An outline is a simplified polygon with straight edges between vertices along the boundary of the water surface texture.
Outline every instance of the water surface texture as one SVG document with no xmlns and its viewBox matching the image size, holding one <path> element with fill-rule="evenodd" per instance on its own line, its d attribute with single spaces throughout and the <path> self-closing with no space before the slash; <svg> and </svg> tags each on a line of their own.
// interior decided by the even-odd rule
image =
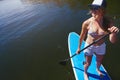
<svg viewBox="0 0 120 80">
<path fill-rule="evenodd" d="M 58 64 L 59 61 L 68 57 L 69 57 L 68 51 L 67 40 L 69 32 L 75 31 L 74 32 L 80 33 L 81 29 L 82 22 L 91 16 L 86 14 L 90 11 L 87 7 L 87 5 L 92 2 L 88 0 L 0 0 L 0 80 L 75 80 L 74 77 L 70 62 L 67 66 L 62 66 Z M 110 75 L 113 80 L 119 80 L 120 78 L 119 73 L 120 75 L 120 68 L 119 70 L 120 64 L 119 65 L 120 47 L 120 41 L 117 43 L 113 45 L 108 41 L 107 42 L 108 44 L 107 49 L 107 53 L 105 56 L 103 63 L 104 66 Z M 114 1 L 110 0 L 109 0 L 108 5 L 107 11 L 109 12 L 106 14 L 114 18 L 115 25 L 119 27 L 120 18 L 119 13 L 120 15 L 120 12 L 118 8 L 119 6 L 119 1 L 115 0 Z M 118 34 L 118 35 L 120 39 L 120 34 Z"/>
</svg>

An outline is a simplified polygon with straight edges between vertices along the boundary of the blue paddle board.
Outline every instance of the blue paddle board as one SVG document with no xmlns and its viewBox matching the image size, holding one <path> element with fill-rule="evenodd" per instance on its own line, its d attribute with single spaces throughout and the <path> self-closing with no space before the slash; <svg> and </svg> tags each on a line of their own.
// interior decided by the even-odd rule
<svg viewBox="0 0 120 80">
<path fill-rule="evenodd" d="M 84 67 L 83 62 L 85 61 L 84 52 L 81 52 L 81 53 L 71 58 L 71 62 L 73 70 L 75 77 L 76 80 L 84 80 Z M 95 54 L 92 59 L 91 65 L 89 66 L 88 71 L 89 80 L 111 80 L 111 79 L 110 77 L 102 64 L 100 67 L 101 72 L 105 75 L 101 78 L 102 77 L 100 77 L 96 70 L 96 59 Z M 76 33 L 74 32 L 70 32 L 68 38 L 68 44 L 69 52 L 70 56 L 74 55 L 78 47 L 79 40 L 80 36 Z M 84 47 L 85 42 L 83 40 L 81 47 L 82 50 Z"/>
</svg>

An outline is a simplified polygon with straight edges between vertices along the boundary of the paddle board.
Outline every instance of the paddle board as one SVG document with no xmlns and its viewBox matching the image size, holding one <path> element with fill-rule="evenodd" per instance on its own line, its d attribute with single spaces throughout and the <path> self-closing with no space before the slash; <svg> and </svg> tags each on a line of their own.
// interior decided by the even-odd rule
<svg viewBox="0 0 120 80">
<path fill-rule="evenodd" d="M 85 61 L 84 52 L 81 52 L 81 53 L 71 58 L 71 62 L 73 70 L 75 77 L 76 80 L 84 80 L 84 72 L 83 74 L 84 70 L 84 67 L 83 62 Z M 92 59 L 91 65 L 89 66 L 88 71 L 89 80 L 111 80 L 111 79 L 110 77 L 102 64 L 100 67 L 101 72 L 105 75 L 101 78 L 102 77 L 100 77 L 96 70 L 96 56 L 94 55 Z M 68 44 L 69 52 L 70 56 L 74 55 L 78 47 L 79 40 L 80 36 L 76 33 L 74 32 L 70 32 L 68 38 Z M 83 41 L 81 47 L 82 50 L 84 47 L 85 41 Z"/>
</svg>

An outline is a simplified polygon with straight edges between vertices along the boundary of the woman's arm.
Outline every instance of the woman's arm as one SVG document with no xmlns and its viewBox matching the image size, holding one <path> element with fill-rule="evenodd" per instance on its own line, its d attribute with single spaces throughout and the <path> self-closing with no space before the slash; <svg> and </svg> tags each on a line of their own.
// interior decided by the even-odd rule
<svg viewBox="0 0 120 80">
<path fill-rule="evenodd" d="M 118 41 L 117 34 L 119 32 L 119 28 L 118 28 L 114 26 L 111 27 L 107 29 L 112 33 L 109 35 L 109 39 L 111 43 L 116 43 Z"/>
<path fill-rule="evenodd" d="M 83 22 L 82 26 L 82 30 L 81 30 L 79 42 L 78 49 L 76 52 L 78 54 L 80 51 L 80 49 L 82 42 L 85 38 L 86 34 L 88 30 L 89 20 L 87 20 Z"/>
</svg>

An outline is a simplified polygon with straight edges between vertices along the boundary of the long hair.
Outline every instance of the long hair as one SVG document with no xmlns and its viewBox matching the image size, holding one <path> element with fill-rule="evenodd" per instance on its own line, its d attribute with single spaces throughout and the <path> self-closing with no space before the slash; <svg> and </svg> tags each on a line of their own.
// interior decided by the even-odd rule
<svg viewBox="0 0 120 80">
<path fill-rule="evenodd" d="M 110 17 L 106 16 L 105 17 L 106 11 L 106 9 L 102 7 L 101 6 L 100 11 L 102 11 L 103 19 L 103 24 L 102 22 L 103 30 L 108 32 L 108 28 L 110 28 L 112 20 Z"/>
<path fill-rule="evenodd" d="M 113 20 L 109 18 L 105 16 L 104 15 L 103 20 L 102 27 L 103 25 L 103 30 L 108 32 L 108 28 L 110 28 L 111 22 Z"/>
</svg>

